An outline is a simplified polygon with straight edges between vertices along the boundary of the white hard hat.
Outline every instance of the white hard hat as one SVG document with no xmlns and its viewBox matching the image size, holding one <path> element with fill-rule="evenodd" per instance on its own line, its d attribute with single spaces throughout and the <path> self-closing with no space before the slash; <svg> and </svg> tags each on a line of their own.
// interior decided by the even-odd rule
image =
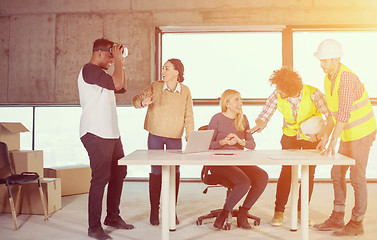
<svg viewBox="0 0 377 240">
<path fill-rule="evenodd" d="M 314 116 L 306 120 L 301 123 L 301 129 L 305 135 L 310 134 L 317 134 L 321 131 L 325 124 L 325 123 L 324 119 L 320 116 Z"/>
<path fill-rule="evenodd" d="M 313 55 L 320 60 L 325 59 L 339 58 L 343 56 L 343 52 L 341 44 L 337 41 L 333 39 L 327 39 L 323 41 L 322 41 L 318 47 L 318 50 Z"/>
</svg>

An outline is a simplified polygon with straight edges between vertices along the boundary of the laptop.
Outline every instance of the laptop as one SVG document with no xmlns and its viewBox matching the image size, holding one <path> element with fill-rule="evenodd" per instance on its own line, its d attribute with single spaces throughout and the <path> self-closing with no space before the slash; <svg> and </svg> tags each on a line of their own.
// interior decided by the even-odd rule
<svg viewBox="0 0 377 240">
<path fill-rule="evenodd" d="M 209 150 L 209 148 L 214 132 L 214 130 L 201 130 L 197 131 L 191 131 L 187 142 L 184 150 L 182 151 L 176 151 L 187 154 L 185 153 L 191 153 L 204 152 Z"/>
</svg>

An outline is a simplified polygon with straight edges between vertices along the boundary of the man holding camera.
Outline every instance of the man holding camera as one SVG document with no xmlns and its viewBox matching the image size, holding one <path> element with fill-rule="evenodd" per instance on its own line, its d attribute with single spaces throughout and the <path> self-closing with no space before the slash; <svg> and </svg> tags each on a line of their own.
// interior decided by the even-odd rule
<svg viewBox="0 0 377 240">
<path fill-rule="evenodd" d="M 80 137 L 83 144 L 87 151 L 90 161 L 92 176 L 88 202 L 88 236 L 97 239 L 112 239 L 109 235 L 105 233 L 102 227 L 101 222 L 102 203 L 105 186 L 108 184 L 107 196 L 107 215 L 104 222 L 105 225 L 114 227 L 120 229 L 131 229 L 135 226 L 126 223 L 120 216 L 120 212 L 119 208 L 123 185 L 123 181 L 127 173 L 127 166 L 118 166 L 118 160 L 124 156 L 123 147 L 121 142 L 116 109 L 115 93 L 124 93 L 126 90 L 126 84 L 123 66 L 124 57 L 121 53 L 126 52 L 124 46 L 102 38 L 95 40 L 93 47 L 93 52 L 90 62 L 83 66 L 78 77 L 78 84 L 80 100 L 80 104 L 82 108 L 82 113 L 80 123 Z M 114 72 L 110 76 L 106 71 L 114 62 Z"/>
</svg>

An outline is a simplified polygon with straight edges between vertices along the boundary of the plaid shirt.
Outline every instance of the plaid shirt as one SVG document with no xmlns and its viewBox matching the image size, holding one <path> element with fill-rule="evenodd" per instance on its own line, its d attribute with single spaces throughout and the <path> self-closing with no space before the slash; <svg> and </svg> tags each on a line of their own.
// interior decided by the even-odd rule
<svg viewBox="0 0 377 240">
<path fill-rule="evenodd" d="M 361 98 L 363 93 L 364 89 L 363 85 L 356 75 L 350 72 L 343 71 L 340 77 L 340 81 L 338 93 L 339 95 L 339 101 L 338 114 L 335 119 L 338 121 L 347 123 L 351 115 L 351 109 L 353 102 Z M 341 65 L 340 63 L 337 70 L 333 75 L 327 75 L 332 84 L 331 89 L 332 94 L 333 92 L 336 78 L 338 74 Z"/>
<path fill-rule="evenodd" d="M 259 114 L 257 119 L 261 119 L 262 120 L 266 123 L 268 123 L 273 115 L 277 108 L 277 99 L 278 93 L 276 89 L 275 90 L 269 97 L 268 97 L 265 105 L 260 114 Z M 331 113 L 327 106 L 326 102 L 326 98 L 324 94 L 322 93 L 317 89 L 316 89 L 311 96 L 311 98 L 314 104 L 319 111 L 327 118 L 331 116 Z M 286 98 L 290 103 L 292 108 L 293 116 L 296 120 L 297 118 L 297 113 L 299 105 L 301 101 L 302 95 L 302 90 L 300 94 L 298 97 L 290 97 Z M 299 134 L 297 135 L 298 139 L 302 139 L 301 138 Z"/>
</svg>

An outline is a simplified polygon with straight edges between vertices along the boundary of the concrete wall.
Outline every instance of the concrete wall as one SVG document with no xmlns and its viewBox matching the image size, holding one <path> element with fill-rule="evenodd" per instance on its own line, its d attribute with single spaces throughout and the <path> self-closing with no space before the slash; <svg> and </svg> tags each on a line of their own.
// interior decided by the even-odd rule
<svg viewBox="0 0 377 240">
<path fill-rule="evenodd" d="M 154 80 L 154 30 L 156 26 L 234 26 L 257 25 L 307 25 L 330 24 L 377 24 L 377 0 L 371 0 L 265 0 L 123 0 L 109 0 L 105 1 L 93 0 L 0 0 L 0 104 L 25 103 L 78 104 L 77 76 L 81 67 L 90 60 L 92 43 L 97 38 L 104 37 L 114 41 L 125 43 L 129 49 L 129 56 L 126 61 L 127 68 L 128 92 L 118 96 L 118 104 L 128 104 L 133 96 Z"/>
</svg>

